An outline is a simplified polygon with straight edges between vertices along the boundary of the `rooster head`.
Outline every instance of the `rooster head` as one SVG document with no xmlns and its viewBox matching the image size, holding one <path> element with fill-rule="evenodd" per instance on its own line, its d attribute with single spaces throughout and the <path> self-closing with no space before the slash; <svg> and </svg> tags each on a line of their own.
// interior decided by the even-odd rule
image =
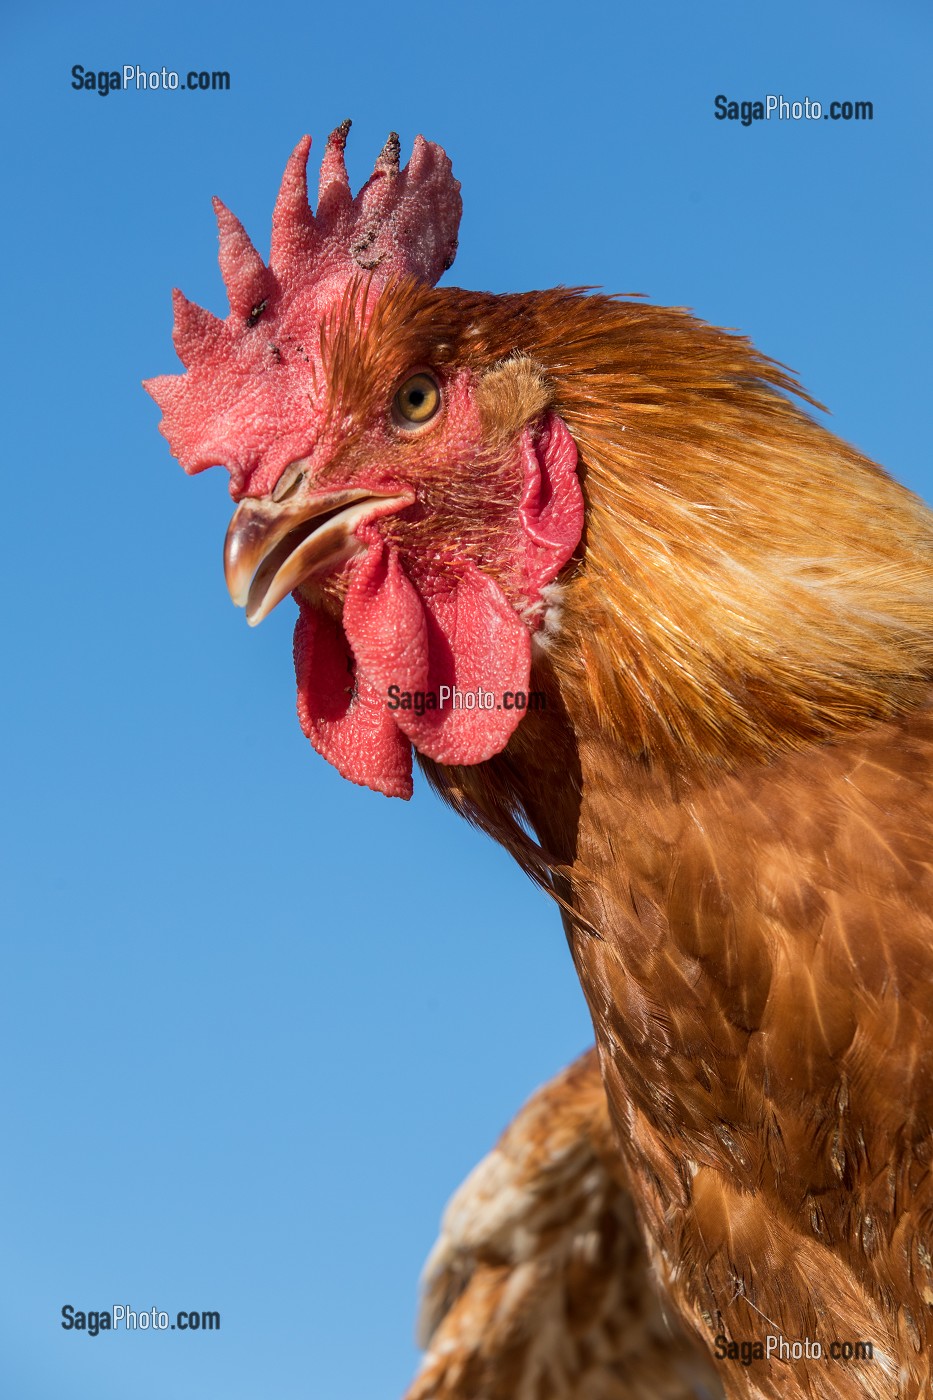
<svg viewBox="0 0 933 1400">
<path fill-rule="evenodd" d="M 323 160 L 316 214 L 309 209 L 305 174 L 311 138 L 304 137 L 289 160 L 274 211 L 269 264 L 265 264 L 235 216 L 215 200 L 229 315 L 222 321 L 175 292 L 174 342 L 186 373 L 152 379 L 145 386 L 163 411 L 161 430 L 186 472 L 225 465 L 237 506 L 227 535 L 224 566 L 231 595 L 256 625 L 290 592 L 299 605 L 294 646 L 300 723 L 314 747 L 351 780 L 392 796 L 411 796 L 412 747 L 441 764 L 476 764 L 501 751 L 523 715 L 510 699 L 528 687 L 533 637 L 544 627 L 551 586 L 579 543 L 584 519 L 575 445 L 563 421 L 549 409 L 547 388 L 532 362 L 512 354 L 491 365 L 473 345 L 469 312 L 432 287 L 454 258 L 462 202 L 445 152 L 418 136 L 409 164 L 400 170 L 398 137 L 391 135 L 366 185 L 352 197 L 343 160 L 348 121 L 330 136 Z"/>
</svg>

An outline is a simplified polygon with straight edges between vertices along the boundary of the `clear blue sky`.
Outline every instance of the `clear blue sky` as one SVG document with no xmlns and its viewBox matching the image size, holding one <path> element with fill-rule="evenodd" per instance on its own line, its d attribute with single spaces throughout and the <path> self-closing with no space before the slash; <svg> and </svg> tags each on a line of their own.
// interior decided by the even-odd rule
<svg viewBox="0 0 933 1400">
<path fill-rule="evenodd" d="M 351 115 L 350 175 L 361 182 L 390 129 L 442 142 L 464 187 L 461 251 L 448 281 L 501 291 L 569 283 L 640 292 L 749 333 L 833 409 L 835 429 L 930 496 L 930 14 L 921 4 L 726 4 L 572 4 L 317 5 L 284 0 L 264 7 L 195 4 L 12 7 L 3 18 L 5 605 L 2 1042 L 4 1143 L 0 1171 L 0 1395 L 17 1400 L 392 1400 L 412 1372 L 416 1279 L 445 1199 L 530 1091 L 589 1043 L 589 1025 L 555 912 L 493 845 L 445 812 L 421 784 L 409 806 L 351 787 L 310 751 L 295 722 L 288 603 L 253 633 L 224 592 L 220 553 L 230 508 L 223 471 L 187 479 L 169 455 L 140 379 L 177 368 L 169 338 L 171 286 L 223 314 L 210 195 L 221 194 L 264 248 L 284 160 L 303 131 L 314 134 L 313 169 L 329 129 Z M 125 1302 L 137 1310 L 220 1309 L 221 1333 L 84 1337 L 59 1328 L 61 1305 L 101 1309 Z M 71 66 L 230 70 L 229 94 L 74 92 Z M 874 122 L 717 122 L 712 100 L 727 97 L 873 101 Z"/>
</svg>

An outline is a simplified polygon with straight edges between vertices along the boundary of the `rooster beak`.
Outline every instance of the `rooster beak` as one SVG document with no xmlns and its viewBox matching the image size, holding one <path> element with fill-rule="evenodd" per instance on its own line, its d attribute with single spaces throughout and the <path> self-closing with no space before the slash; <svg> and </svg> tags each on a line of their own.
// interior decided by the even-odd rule
<svg viewBox="0 0 933 1400">
<path fill-rule="evenodd" d="M 243 500 L 233 515 L 225 540 L 224 563 L 227 586 L 234 604 L 246 607 L 247 622 L 253 627 L 263 620 L 285 596 L 311 577 L 319 577 L 336 568 L 365 547 L 354 532 L 363 521 L 410 504 L 410 496 L 387 497 L 364 490 L 347 490 L 311 496 L 301 494 L 302 472 L 288 468 L 270 497 Z"/>
</svg>

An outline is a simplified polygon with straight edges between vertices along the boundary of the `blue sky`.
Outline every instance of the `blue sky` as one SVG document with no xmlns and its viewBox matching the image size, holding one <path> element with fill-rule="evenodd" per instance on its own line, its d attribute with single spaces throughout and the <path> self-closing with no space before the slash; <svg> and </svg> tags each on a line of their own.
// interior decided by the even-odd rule
<svg viewBox="0 0 933 1400">
<path fill-rule="evenodd" d="M 0 1018 L 5 1143 L 0 1162 L 0 1393 L 18 1400 L 383 1400 L 401 1393 L 417 1359 L 412 1339 L 417 1276 L 445 1200 L 530 1091 L 588 1044 L 591 1031 L 555 911 L 492 844 L 457 821 L 420 784 L 410 805 L 351 787 L 310 751 L 295 722 L 289 603 L 253 632 L 224 592 L 220 553 L 230 508 L 223 471 L 187 479 L 170 456 L 140 379 L 177 368 L 170 340 L 170 287 L 224 314 L 210 195 L 221 194 L 264 249 L 281 168 L 301 133 L 313 133 L 312 171 L 330 129 L 351 115 L 350 177 L 361 183 L 390 129 L 442 142 L 464 187 L 460 254 L 448 282 L 502 291 L 569 283 L 643 292 L 749 334 L 832 409 L 834 428 L 930 497 L 929 12 L 918 4 L 786 3 L 779 6 L 459 3 L 407 10 L 366 1 L 344 8 L 286 1 L 248 14 L 216 3 L 7 10 L 3 28 L 6 459 L 3 907 L 6 914 Z M 59 1328 L 61 1306 L 220 1310 L 221 1333 L 83 1337 Z M 134 66 L 230 71 L 229 93 L 76 92 L 72 65 L 97 71 Z M 872 100 L 874 121 L 717 122 L 713 99 Z"/>
</svg>

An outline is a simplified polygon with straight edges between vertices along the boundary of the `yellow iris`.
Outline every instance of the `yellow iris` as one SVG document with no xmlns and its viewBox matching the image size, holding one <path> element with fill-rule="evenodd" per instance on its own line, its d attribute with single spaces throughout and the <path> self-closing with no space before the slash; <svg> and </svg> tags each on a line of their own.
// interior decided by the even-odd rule
<svg viewBox="0 0 933 1400">
<path fill-rule="evenodd" d="M 402 385 L 395 395 L 394 406 L 397 421 L 404 427 L 418 427 L 429 421 L 439 409 L 441 400 L 440 389 L 436 380 L 429 374 L 422 372 L 413 375 Z"/>
</svg>

